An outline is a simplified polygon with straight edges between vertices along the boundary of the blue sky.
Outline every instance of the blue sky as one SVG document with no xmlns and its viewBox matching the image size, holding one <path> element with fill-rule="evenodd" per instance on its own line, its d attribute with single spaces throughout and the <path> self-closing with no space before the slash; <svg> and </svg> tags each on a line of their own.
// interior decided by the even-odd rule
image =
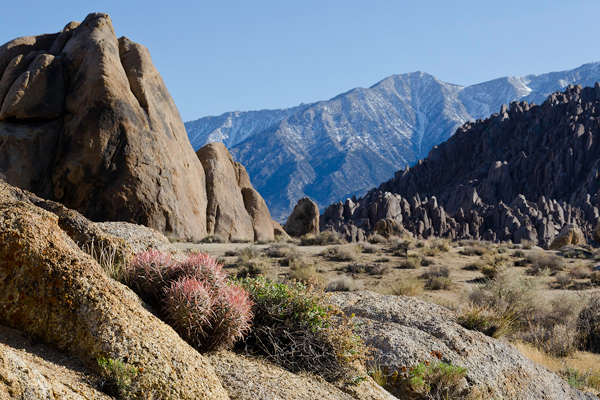
<svg viewBox="0 0 600 400">
<path fill-rule="evenodd" d="M 368 87 L 389 75 L 417 71 L 428 72 L 447 82 L 466 85 L 508 75 L 521 75 L 571 69 L 588 62 L 600 61 L 598 38 L 600 0 L 447 1 L 337 0 L 169 1 L 34 1 L 4 3 L 0 23 L 0 43 L 16 37 L 58 31 L 71 20 L 83 20 L 89 12 L 106 12 L 111 16 L 118 36 L 127 36 L 149 48 L 154 62 L 166 83 L 185 121 L 229 111 L 287 107 L 330 98 L 357 86 Z"/>
</svg>

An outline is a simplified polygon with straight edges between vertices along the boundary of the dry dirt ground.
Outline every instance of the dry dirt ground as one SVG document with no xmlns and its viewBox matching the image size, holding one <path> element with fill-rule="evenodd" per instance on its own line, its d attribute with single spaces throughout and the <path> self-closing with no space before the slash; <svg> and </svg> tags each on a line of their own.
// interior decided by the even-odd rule
<svg viewBox="0 0 600 400">
<path fill-rule="evenodd" d="M 537 247 L 469 241 L 453 242 L 432 240 L 413 242 L 405 255 L 397 250 L 398 244 L 374 244 L 315 246 L 304 246 L 292 244 L 205 243 L 175 243 L 179 250 L 208 253 L 219 258 L 230 275 L 235 275 L 244 268 L 238 254 L 246 249 L 251 253 L 263 255 L 261 265 L 266 265 L 260 272 L 275 280 L 284 281 L 294 275 L 292 269 L 287 264 L 287 257 L 269 256 L 269 249 L 282 245 L 290 253 L 296 253 L 313 265 L 317 273 L 317 282 L 324 288 L 334 280 L 345 277 L 350 290 L 369 290 L 377 292 L 414 295 L 423 300 L 445 305 L 465 302 L 469 293 L 484 281 L 485 277 L 481 270 L 483 265 L 493 268 L 505 268 L 517 276 L 538 281 L 544 293 L 551 297 L 563 293 L 575 296 L 600 292 L 600 287 L 591 283 L 590 275 L 595 267 L 600 269 L 600 252 L 574 248 L 565 256 L 561 252 L 544 250 Z M 557 257 L 563 268 L 558 272 L 544 271 L 534 276 L 531 272 L 531 264 L 528 260 L 541 254 Z M 439 289 L 428 286 L 424 274 L 436 272 L 447 267 L 449 275 Z M 420 280 L 424 286 L 421 294 L 419 288 L 413 293 L 403 287 L 416 279 Z M 339 249 L 343 259 L 330 257 L 325 253 Z"/>
</svg>

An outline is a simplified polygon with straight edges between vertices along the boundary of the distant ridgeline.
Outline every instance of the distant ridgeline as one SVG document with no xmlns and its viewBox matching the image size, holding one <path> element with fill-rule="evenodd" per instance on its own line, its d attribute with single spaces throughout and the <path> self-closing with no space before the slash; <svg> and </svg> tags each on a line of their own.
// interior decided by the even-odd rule
<svg viewBox="0 0 600 400">
<path fill-rule="evenodd" d="M 565 92 L 552 94 L 541 106 L 532 106 L 524 102 L 512 102 L 510 107 L 502 106 L 500 112 L 483 121 L 465 123 L 450 139 L 431 150 L 429 156 L 411 168 L 396 172 L 395 177 L 369 192 L 362 198 L 330 205 L 321 216 L 321 229 L 332 229 L 343 233 L 350 239 L 360 239 L 372 231 L 376 222 L 383 218 L 397 219 L 417 237 L 437 236 L 520 242 L 526 239 L 547 246 L 566 223 L 574 223 L 580 226 L 588 241 L 593 238 L 593 230 L 599 220 L 600 178 L 600 84 L 596 83 L 594 87 L 569 86 Z"/>
<path fill-rule="evenodd" d="M 391 76 L 368 88 L 356 88 L 328 100 L 287 109 L 227 113 L 220 116 L 204 118 L 184 124 L 195 151 L 209 142 L 222 141 L 231 152 L 235 160 L 245 165 L 254 187 L 265 199 L 274 218 L 280 222 L 285 220 L 299 199 L 308 196 L 323 210 L 327 205 L 354 196 L 362 196 L 370 189 L 393 177 L 395 172 L 426 157 L 432 147 L 447 140 L 465 122 L 488 117 L 502 106 L 516 100 L 540 104 L 551 94 L 558 90 L 564 90 L 569 83 L 592 87 L 600 78 L 600 63 L 589 63 L 572 70 L 517 77 L 505 77 L 466 87 L 444 82 L 429 74 L 418 72 Z"/>
</svg>

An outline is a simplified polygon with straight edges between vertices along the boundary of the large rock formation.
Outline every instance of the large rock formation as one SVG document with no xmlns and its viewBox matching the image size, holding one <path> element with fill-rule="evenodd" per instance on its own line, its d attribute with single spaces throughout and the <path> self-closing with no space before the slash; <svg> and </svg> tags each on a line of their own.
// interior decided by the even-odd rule
<svg viewBox="0 0 600 400">
<path fill-rule="evenodd" d="M 404 296 L 386 296 L 370 292 L 340 293 L 331 296 L 328 301 L 341 308 L 346 315 L 354 315 L 356 331 L 374 351 L 374 358 L 379 363 L 379 367 L 391 374 L 395 371 L 401 371 L 421 362 L 434 362 L 439 360 L 457 366 L 467 368 L 467 381 L 471 390 L 483 396 L 473 398 L 534 400 L 577 399 L 597 399 L 596 396 L 583 394 L 550 371 L 528 359 L 517 350 L 505 342 L 488 337 L 479 332 L 468 330 L 457 324 L 455 315 L 446 308 Z M 411 398 L 408 393 L 400 393 L 398 398 Z"/>
<path fill-rule="evenodd" d="M 97 357 L 121 358 L 145 371 L 144 378 L 140 383 L 142 391 L 155 398 L 172 399 L 229 399 L 209 363 L 170 328 L 151 313 L 132 291 L 108 277 L 94 259 L 82 252 L 67 232 L 62 229 L 57 215 L 33 204 L 0 181 L 0 324 L 23 331 L 76 358 L 89 369 L 98 372 Z"/>
<path fill-rule="evenodd" d="M 197 155 L 203 166 L 206 174 L 206 186 L 208 199 L 207 218 L 207 234 L 216 234 L 228 240 L 273 240 L 274 232 L 269 211 L 262 197 L 253 189 L 246 171 L 242 165 L 233 161 L 232 156 L 222 143 L 210 143 L 198 150 Z"/>
<path fill-rule="evenodd" d="M 285 230 L 289 235 L 297 237 L 308 234 L 319 234 L 319 211 L 318 207 L 311 199 L 306 197 L 299 200 L 292 213 L 288 218 L 285 226 Z"/>
<path fill-rule="evenodd" d="M 588 241 L 591 237 L 599 218 L 600 182 L 598 175 L 600 168 L 600 87 L 598 83 L 593 87 L 570 86 L 564 93 L 554 93 L 540 106 L 514 102 L 484 121 L 466 123 L 446 142 L 432 149 L 428 157 L 413 167 L 397 172 L 395 177 L 358 200 L 354 199 L 332 205 L 325 210 L 321 220 L 321 229 L 333 229 L 345 233 L 349 239 L 356 239 L 358 230 L 368 234 L 381 218 L 392 218 L 401 221 L 406 228 L 418 237 L 443 236 L 454 238 L 471 238 L 491 240 L 533 241 L 548 246 L 566 224 L 574 224 L 580 227 Z"/>
<path fill-rule="evenodd" d="M 0 177 L 11 184 L 33 192 L 42 197 L 58 201 L 95 221 L 126 221 L 145 225 L 169 235 L 185 239 L 199 239 L 209 234 L 217 233 L 227 238 L 250 240 L 273 240 L 270 215 L 262 197 L 253 189 L 244 167 L 234 161 L 226 149 L 200 150 L 202 163 L 194 153 L 175 105 L 151 60 L 148 50 L 124 37 L 116 39 L 110 18 L 104 14 L 90 14 L 82 24 L 72 22 L 57 34 L 18 38 L 0 47 Z M 203 164 L 208 167 L 206 184 Z"/>
<path fill-rule="evenodd" d="M 14 39 L 0 47 L 0 173 L 9 183 L 47 198 L 56 200 L 94 220 L 123 220 L 143 224 L 180 237 L 202 237 L 206 235 L 206 198 L 203 169 L 188 140 L 179 114 L 160 76 L 152 64 L 148 50 L 124 37 L 117 39 L 110 19 L 106 14 L 91 14 L 81 23 L 70 23 L 60 33 Z"/>
</svg>

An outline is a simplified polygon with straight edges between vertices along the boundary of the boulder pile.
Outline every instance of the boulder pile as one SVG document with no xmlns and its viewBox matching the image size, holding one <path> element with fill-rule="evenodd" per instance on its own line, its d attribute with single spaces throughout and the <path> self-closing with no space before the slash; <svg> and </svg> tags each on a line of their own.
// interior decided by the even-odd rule
<svg viewBox="0 0 600 400">
<path fill-rule="evenodd" d="M 548 247 L 567 224 L 576 225 L 587 241 L 593 240 L 593 231 L 599 221 L 600 179 L 600 83 L 594 87 L 569 86 L 565 92 L 553 94 L 540 106 L 514 102 L 486 120 L 466 123 L 446 142 L 433 148 L 428 157 L 412 167 L 396 173 L 395 177 L 358 199 L 354 198 L 329 206 L 321 216 L 321 230 L 331 229 L 344 233 L 351 241 L 370 234 L 379 220 L 386 218 L 396 219 L 417 237 L 426 238 L 434 235 L 452 238 L 467 238 L 516 242 L 529 241 Z"/>
</svg>

